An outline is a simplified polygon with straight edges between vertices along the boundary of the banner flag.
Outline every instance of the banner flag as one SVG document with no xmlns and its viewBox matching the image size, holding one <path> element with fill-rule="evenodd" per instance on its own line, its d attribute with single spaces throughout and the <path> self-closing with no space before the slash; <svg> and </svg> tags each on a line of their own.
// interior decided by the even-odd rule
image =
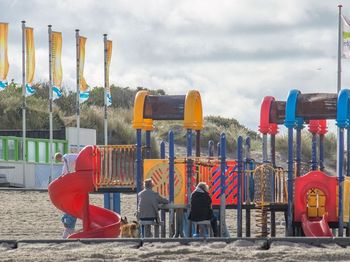
<svg viewBox="0 0 350 262">
<path fill-rule="evenodd" d="M 4 89 L 8 86 L 7 77 L 9 69 L 8 56 L 8 24 L 6 23 L 0 23 L 0 91 Z"/>
<path fill-rule="evenodd" d="M 53 94 L 53 100 L 60 98 L 62 95 L 61 85 L 62 83 L 62 66 L 61 62 L 62 48 L 62 33 L 60 32 L 52 32 L 52 64 L 53 84 L 52 88 Z"/>
<path fill-rule="evenodd" d="M 107 40 L 107 55 L 106 76 L 106 82 L 107 88 L 106 92 L 107 106 L 111 106 L 112 104 L 112 98 L 110 90 L 109 77 L 109 72 L 111 60 L 112 52 L 112 42 L 111 40 Z"/>
<path fill-rule="evenodd" d="M 88 86 L 84 77 L 84 73 L 85 53 L 85 46 L 87 38 L 79 36 L 79 69 L 80 89 L 80 95 L 79 99 L 80 103 L 82 103 L 89 99 L 90 91 L 89 86 Z"/>
<path fill-rule="evenodd" d="M 346 58 L 350 58 L 350 21 L 348 18 L 343 15 L 342 16 L 342 52 L 342 57 Z"/>
<path fill-rule="evenodd" d="M 26 47 L 26 82 L 25 86 L 26 90 L 26 96 L 28 96 L 33 95 L 36 91 L 34 87 L 33 86 L 33 82 L 35 70 L 35 55 L 34 36 L 34 32 L 33 28 L 27 27 L 25 29 L 25 35 L 26 41 L 25 39 Z"/>
</svg>

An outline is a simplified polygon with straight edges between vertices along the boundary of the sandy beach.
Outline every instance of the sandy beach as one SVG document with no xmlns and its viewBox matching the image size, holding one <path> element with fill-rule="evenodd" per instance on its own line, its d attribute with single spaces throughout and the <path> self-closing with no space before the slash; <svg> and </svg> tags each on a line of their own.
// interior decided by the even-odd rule
<svg viewBox="0 0 350 262">
<path fill-rule="evenodd" d="M 223 242 L 195 242 L 184 245 L 179 243 L 146 243 L 140 247 L 137 243 L 123 242 L 125 243 L 115 242 L 95 244 L 90 244 L 78 242 L 54 243 L 31 243 L 19 242 L 16 248 L 3 242 L 0 246 L 0 261 L 172 261 L 176 260 L 183 261 L 208 261 L 212 260 L 219 261 L 271 261 L 275 260 L 284 261 L 350 261 L 350 248 L 344 248 L 334 244 L 317 247 L 304 244 L 296 244 L 284 242 L 273 242 L 269 250 L 262 250 L 261 244 L 242 240 L 228 244 Z M 61 239 L 62 225 L 60 221 L 61 212 L 52 205 L 48 196 L 47 192 L 0 191 L 0 208 L 1 212 L 0 219 L 0 235 L 2 240 L 16 240 L 27 239 L 31 240 L 46 239 Z M 135 210 L 135 195 L 122 195 L 122 214 L 132 220 Z M 234 211 L 229 210 L 227 214 L 227 221 L 231 236 L 235 236 L 235 226 Z M 90 194 L 91 203 L 102 206 L 103 196 L 99 194 Z M 282 222 L 277 229 L 279 235 L 283 234 L 283 227 Z M 77 225 L 78 230 L 81 226 L 80 220 Z"/>
</svg>

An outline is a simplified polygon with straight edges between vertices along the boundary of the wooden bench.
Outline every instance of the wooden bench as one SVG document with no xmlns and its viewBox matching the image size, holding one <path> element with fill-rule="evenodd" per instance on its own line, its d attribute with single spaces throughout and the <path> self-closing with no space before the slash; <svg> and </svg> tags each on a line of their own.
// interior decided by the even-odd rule
<svg viewBox="0 0 350 262">
<path fill-rule="evenodd" d="M 142 238 L 149 237 L 151 236 L 145 236 L 145 227 L 148 226 L 153 226 L 154 228 L 154 237 L 159 238 L 159 227 L 163 228 L 165 224 L 164 221 L 157 222 L 155 221 L 140 220 L 139 223 L 141 227 L 141 236 Z"/>
</svg>

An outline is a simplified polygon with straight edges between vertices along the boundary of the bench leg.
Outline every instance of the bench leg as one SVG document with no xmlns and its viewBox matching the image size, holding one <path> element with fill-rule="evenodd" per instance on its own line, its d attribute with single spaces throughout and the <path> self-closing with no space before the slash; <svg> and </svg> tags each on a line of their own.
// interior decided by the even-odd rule
<svg viewBox="0 0 350 262">
<path fill-rule="evenodd" d="M 155 238 L 159 238 L 159 224 L 155 225 L 154 226 L 154 236 Z"/>
<path fill-rule="evenodd" d="M 205 237 L 206 231 L 206 226 L 201 224 L 199 226 L 199 236 L 201 237 Z"/>
</svg>

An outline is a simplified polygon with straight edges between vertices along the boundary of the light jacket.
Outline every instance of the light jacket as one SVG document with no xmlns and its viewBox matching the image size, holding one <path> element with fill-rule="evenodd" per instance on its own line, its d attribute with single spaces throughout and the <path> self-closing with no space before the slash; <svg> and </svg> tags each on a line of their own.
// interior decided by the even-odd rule
<svg viewBox="0 0 350 262">
<path fill-rule="evenodd" d="M 149 218 L 153 218 L 159 221 L 158 206 L 160 204 L 167 204 L 168 200 L 167 199 L 162 197 L 156 192 L 155 192 L 151 189 L 145 189 L 138 194 L 139 199 L 138 212 L 138 218 L 140 219 Z"/>
</svg>

